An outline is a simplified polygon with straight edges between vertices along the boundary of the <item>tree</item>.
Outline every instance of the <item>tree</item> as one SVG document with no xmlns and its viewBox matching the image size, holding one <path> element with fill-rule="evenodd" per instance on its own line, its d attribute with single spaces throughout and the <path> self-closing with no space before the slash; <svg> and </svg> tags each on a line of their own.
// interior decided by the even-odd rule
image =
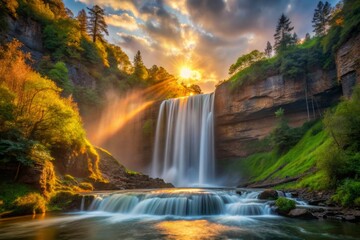
<svg viewBox="0 0 360 240">
<path fill-rule="evenodd" d="M 312 22 L 313 24 L 314 29 L 313 31 L 315 32 L 316 36 L 324 36 L 326 33 L 329 27 L 329 23 L 331 18 L 331 5 L 326 0 L 325 4 L 321 1 L 319 1 L 319 2 L 316 9 L 315 10 Z"/>
<path fill-rule="evenodd" d="M 304 41 L 305 41 L 305 42 L 310 40 L 311 38 L 310 34 L 308 33 L 306 33 Z"/>
<path fill-rule="evenodd" d="M 86 33 L 87 27 L 87 15 L 85 10 L 83 9 L 80 11 L 79 12 L 77 16 L 77 19 L 79 23 L 79 29 L 82 34 Z"/>
<path fill-rule="evenodd" d="M 265 49 L 265 54 L 269 59 L 271 57 L 272 53 L 272 46 L 270 42 L 268 40 L 267 45 Z"/>
<path fill-rule="evenodd" d="M 263 59 L 265 54 L 257 50 L 255 50 L 238 58 L 236 63 L 232 64 L 229 69 L 229 74 L 233 74 L 234 73 L 242 70 L 250 66 L 254 63 Z"/>
<path fill-rule="evenodd" d="M 296 44 L 300 41 L 299 40 L 297 34 L 296 35 L 295 31 L 292 37 L 292 41 L 294 41 L 291 43 Z"/>
<path fill-rule="evenodd" d="M 96 5 L 91 8 L 88 8 L 89 12 L 88 23 L 88 29 L 89 33 L 92 37 L 92 41 L 95 43 L 98 39 L 102 41 L 103 41 L 103 34 L 104 32 L 107 36 L 108 34 L 107 25 L 104 18 L 105 13 L 103 9 L 97 5 Z"/>
<path fill-rule="evenodd" d="M 288 17 L 287 17 L 283 14 L 282 14 L 278 22 L 274 36 L 275 40 L 274 49 L 275 47 L 276 52 L 280 52 L 286 49 L 288 46 L 293 44 L 293 36 L 291 35 L 291 31 L 295 28 L 290 26 L 291 22 Z"/>
<path fill-rule="evenodd" d="M 134 63 L 133 61 L 134 67 L 134 75 L 139 78 L 142 79 L 147 79 L 148 77 L 148 72 L 145 66 L 144 65 L 141 54 L 142 53 L 138 50 L 135 56 L 134 57 Z"/>
<path fill-rule="evenodd" d="M 53 79 L 57 85 L 57 86 L 63 89 L 63 94 L 66 96 L 70 95 L 73 91 L 73 85 L 71 81 L 69 80 L 68 71 L 68 70 L 64 62 L 58 61 L 48 73 L 48 75 L 52 81 Z"/>
</svg>

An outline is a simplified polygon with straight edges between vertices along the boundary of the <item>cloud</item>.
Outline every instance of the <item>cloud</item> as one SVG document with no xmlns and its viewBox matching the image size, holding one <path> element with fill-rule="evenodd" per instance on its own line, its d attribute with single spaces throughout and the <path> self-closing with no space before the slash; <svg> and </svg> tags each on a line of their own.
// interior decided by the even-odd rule
<svg viewBox="0 0 360 240">
<path fill-rule="evenodd" d="M 199 71 L 204 79 L 199 84 L 207 91 L 212 90 L 217 81 L 227 78 L 228 67 L 241 55 L 256 49 L 263 51 L 267 41 L 273 42 L 273 36 L 278 19 L 282 13 L 287 14 L 299 37 L 303 37 L 306 32 L 311 32 L 311 20 L 317 1 L 283 0 L 183 0 L 176 1 L 167 0 L 76 0 L 90 5 L 97 4 L 106 8 L 106 12 L 112 13 L 106 17 L 106 21 L 111 25 L 117 35 L 111 37 L 132 57 L 140 49 L 145 64 L 149 67 L 154 64 L 165 67 L 171 74 L 178 75 L 181 65 L 187 65 Z"/>
<path fill-rule="evenodd" d="M 84 3 L 90 6 L 97 5 L 104 7 L 112 8 L 114 10 L 120 10 L 128 12 L 131 12 L 134 16 L 138 16 L 138 9 L 137 2 L 139 1 L 133 0 L 75 0 L 75 1 Z"/>
<path fill-rule="evenodd" d="M 105 15 L 105 20 L 108 25 L 112 25 L 113 26 L 118 27 L 132 31 L 133 31 L 139 28 L 138 24 L 136 21 L 136 19 L 127 13 L 124 13 L 120 15 L 113 14 L 106 16 Z"/>
</svg>

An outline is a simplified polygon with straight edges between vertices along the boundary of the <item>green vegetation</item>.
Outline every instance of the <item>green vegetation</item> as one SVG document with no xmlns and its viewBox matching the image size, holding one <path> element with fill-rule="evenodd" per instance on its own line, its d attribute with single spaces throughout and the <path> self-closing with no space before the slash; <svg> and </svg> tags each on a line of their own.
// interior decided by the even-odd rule
<svg viewBox="0 0 360 240">
<path fill-rule="evenodd" d="M 132 65 L 128 57 L 119 46 L 108 43 L 103 36 L 107 33 L 107 26 L 104 20 L 105 10 L 96 5 L 86 10 L 80 10 L 76 18 L 65 7 L 61 0 L 12 0 L 0 5 L 0 35 L 0 39 L 6 40 L 7 23 L 5 15 L 9 15 L 18 20 L 30 19 L 40 24 L 45 52 L 43 58 L 35 65 L 41 74 L 48 77 L 55 82 L 64 96 L 72 95 L 77 103 L 81 112 L 84 117 L 100 110 L 105 102 L 106 92 L 111 89 L 121 95 L 134 88 L 144 88 L 158 85 L 162 90 L 150 92 L 147 97 L 159 100 L 181 96 L 200 93 L 198 86 L 188 88 L 183 85 L 163 68 L 154 66 L 149 69 L 142 63 L 140 52 L 136 56 Z"/>
<path fill-rule="evenodd" d="M 284 116 L 284 111 L 281 107 L 279 110 L 275 112 L 276 117 L 279 119 L 278 122 L 277 126 L 275 128 L 271 133 L 269 137 L 271 141 L 271 144 L 274 150 L 279 153 L 282 154 L 286 152 L 298 142 L 309 128 L 314 124 L 313 122 L 309 122 L 305 123 L 302 127 L 296 128 L 292 128 L 288 125 L 287 121 Z"/>
<path fill-rule="evenodd" d="M 343 43 L 360 32 L 360 5 L 359 1 L 344 0 L 343 7 L 340 2 L 333 10 L 330 17 L 328 12 L 329 5 L 325 3 L 324 5 L 318 6 L 317 13 L 314 14 L 314 31 L 318 33 L 316 36 L 310 39 L 308 34 L 304 42 L 296 42 L 290 32 L 294 29 L 290 25 L 290 20 L 285 16 L 281 16 L 276 31 L 274 48 L 278 51 L 274 57 L 265 59 L 260 58 L 255 61 L 253 61 L 244 68 L 240 68 L 239 71 L 229 72 L 233 75 L 226 81 L 230 81 L 232 90 L 238 89 L 242 86 L 260 81 L 268 77 L 276 75 L 282 75 L 288 80 L 297 78 L 304 79 L 304 82 L 311 81 L 308 76 L 315 68 L 327 70 L 335 68 L 335 52 Z M 238 59 L 244 58 L 250 54 L 245 54 Z M 266 55 L 269 56 L 269 50 L 266 50 Z"/>
<path fill-rule="evenodd" d="M 288 199 L 284 197 L 279 197 L 275 202 L 275 204 L 278 208 L 280 212 L 284 213 L 288 213 L 290 210 L 295 209 L 296 205 L 295 201 L 290 199 Z"/>
<path fill-rule="evenodd" d="M 288 189 L 305 188 L 313 190 L 336 189 L 336 193 L 332 200 L 344 206 L 348 206 L 359 205 L 360 197 L 359 185 L 360 167 L 359 163 L 360 159 L 360 104 L 360 89 L 359 87 L 354 90 L 352 98 L 348 100 L 344 100 L 334 108 L 328 111 L 323 120 L 314 124 L 310 123 L 306 123 L 300 128 L 283 127 L 284 122 L 271 133 L 274 143 L 278 140 L 278 145 L 273 145 L 273 150 L 269 152 L 257 153 L 235 162 L 228 167 L 228 169 L 236 169 L 251 182 L 257 182 L 267 180 L 275 181 L 292 177 L 300 179 L 298 180 L 276 186 L 279 189 Z M 288 140 L 284 141 L 289 136 L 293 136 L 297 139 L 301 136 L 299 141 L 295 145 L 289 144 L 293 141 Z M 287 151 L 278 151 L 280 146 L 284 146 L 280 149 L 287 149 Z M 282 115 L 280 110 L 277 115 Z M 243 173 L 240 169 L 246 169 Z"/>
<path fill-rule="evenodd" d="M 316 9 L 315 8 L 314 16 L 312 21 L 314 29 L 314 31 L 317 36 L 321 36 L 325 35 L 331 18 L 331 7 L 330 3 L 326 1 L 325 4 L 321 1 L 319 1 L 319 2 Z"/>
<path fill-rule="evenodd" d="M 335 195 L 333 196 L 333 200 L 339 203 L 344 206 L 355 206 L 359 207 L 360 205 L 360 181 L 356 180 L 346 179 L 338 188 Z"/>
<path fill-rule="evenodd" d="M 235 72 L 240 71 L 248 67 L 254 63 L 261 60 L 265 57 L 264 53 L 257 51 L 259 50 L 255 50 L 247 54 L 246 54 L 238 58 L 235 64 L 232 64 L 229 69 L 229 74 L 233 74 Z"/>
<path fill-rule="evenodd" d="M 291 22 L 289 18 L 283 14 L 282 14 L 278 21 L 278 22 L 274 36 L 275 41 L 274 46 L 274 48 L 278 54 L 285 50 L 290 46 L 294 45 L 297 41 L 297 38 L 295 32 L 292 36 L 291 32 L 293 31 L 294 27 L 291 27 Z"/>
<path fill-rule="evenodd" d="M 73 88 L 74 88 L 72 83 L 69 79 L 68 74 L 68 70 L 64 62 L 58 61 L 48 73 L 49 78 L 55 81 L 58 87 L 59 87 L 63 90 L 63 94 L 66 96 L 68 96 L 73 93 Z"/>
<path fill-rule="evenodd" d="M 241 171 L 241 169 L 246 169 L 246 172 L 240 172 L 245 176 L 248 177 L 249 181 L 261 181 L 267 179 L 283 179 L 289 177 L 296 177 L 311 172 L 316 166 L 317 162 L 317 158 L 321 152 L 322 149 L 327 149 L 329 140 L 327 134 L 323 131 L 321 131 L 322 127 L 322 123 L 318 122 L 309 129 L 307 125 L 297 129 L 293 129 L 293 131 L 305 131 L 305 134 L 296 145 L 292 147 L 285 153 L 280 153 L 275 149 L 270 152 L 257 153 L 239 161 L 235 161 L 233 165 L 229 166 L 229 169 L 237 169 Z M 298 183 L 300 188 L 306 181 L 306 178 Z"/>
<path fill-rule="evenodd" d="M 46 201 L 58 187 L 55 182 L 53 163 L 63 165 L 72 154 L 86 159 L 88 164 L 88 178 L 94 181 L 103 181 L 98 166 L 99 157 L 96 151 L 86 139 L 85 134 L 77 108 L 71 98 L 65 98 L 60 95 L 61 90 L 57 87 L 53 81 L 43 77 L 32 69 L 27 63 L 29 56 L 20 51 L 21 44 L 16 40 L 0 48 L 0 157 L 1 167 L 9 170 L 5 172 L 6 176 L 1 177 L 10 184 L 0 189 L 9 189 L 1 191 L 1 199 L 3 203 L 2 210 L 16 210 L 13 214 L 29 214 L 35 212 L 44 212 Z M 17 183 L 20 170 L 35 167 L 44 169 L 39 182 L 41 190 L 31 190 Z M 77 191 L 93 189 L 92 184 L 82 181 L 77 187 Z M 54 71 L 48 71 L 55 76 L 64 77 L 58 73 L 59 69 L 65 69 L 64 63 L 55 65 Z M 65 179 L 78 183 L 72 178 L 66 175 Z M 69 148 L 72 151 L 69 156 Z"/>
<path fill-rule="evenodd" d="M 324 118 L 324 120 L 326 131 L 330 137 L 329 149 L 323 152 L 322 156 L 319 161 L 319 166 L 323 171 L 329 183 L 329 187 L 337 188 L 337 193 L 334 200 L 344 205 L 359 204 L 360 192 L 354 190 L 358 189 L 360 182 L 359 175 L 360 177 L 360 114 L 360 90 L 359 85 L 354 91 L 351 99 L 342 101 L 335 109 L 328 111 Z"/>
<path fill-rule="evenodd" d="M 0 206 L 0 212 L 3 212 L 7 210 L 12 209 L 14 201 L 19 197 L 22 197 L 34 191 L 33 189 L 26 185 L 20 184 L 14 183 L 16 184 L 12 184 L 4 183 L 4 182 L 0 184 L 0 201 L 1 199 L 2 203 Z"/>
</svg>

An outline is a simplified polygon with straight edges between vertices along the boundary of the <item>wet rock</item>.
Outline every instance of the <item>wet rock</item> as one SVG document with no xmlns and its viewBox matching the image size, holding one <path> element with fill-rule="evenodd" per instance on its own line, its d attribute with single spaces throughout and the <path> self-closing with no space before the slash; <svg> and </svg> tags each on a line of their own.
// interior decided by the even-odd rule
<svg viewBox="0 0 360 240">
<path fill-rule="evenodd" d="M 278 198 L 278 192 L 275 190 L 271 189 L 267 189 L 265 190 L 258 195 L 258 199 L 265 200 L 273 200 Z"/>
<path fill-rule="evenodd" d="M 311 212 L 306 209 L 294 208 L 296 209 L 293 209 L 286 215 L 293 218 L 311 219 L 317 218 L 315 217 L 311 214 Z"/>
</svg>

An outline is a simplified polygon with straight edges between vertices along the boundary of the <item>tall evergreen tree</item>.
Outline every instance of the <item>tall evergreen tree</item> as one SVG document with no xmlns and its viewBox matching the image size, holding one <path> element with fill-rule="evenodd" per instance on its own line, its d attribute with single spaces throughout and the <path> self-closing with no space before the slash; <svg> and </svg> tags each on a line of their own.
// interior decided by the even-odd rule
<svg viewBox="0 0 360 240">
<path fill-rule="evenodd" d="M 274 36 L 275 40 L 274 49 L 275 47 L 276 52 L 280 52 L 286 49 L 288 46 L 293 44 L 293 37 L 291 33 L 291 32 L 294 28 L 295 27 L 291 27 L 291 22 L 288 17 L 287 17 L 283 14 L 282 14 L 278 22 Z"/>
<path fill-rule="evenodd" d="M 270 42 L 268 40 L 267 45 L 265 49 L 265 54 L 269 59 L 271 57 L 272 53 L 272 46 Z"/>
<path fill-rule="evenodd" d="M 321 1 L 319 1 L 319 2 L 316 9 L 315 10 L 312 22 L 313 23 L 314 33 L 315 31 L 316 36 L 321 36 L 325 35 L 329 26 L 329 24 L 331 16 L 331 7 L 330 3 L 326 1 L 325 4 Z"/>
<path fill-rule="evenodd" d="M 297 34 L 294 32 L 292 36 L 292 44 L 297 44 L 299 41 Z"/>
<path fill-rule="evenodd" d="M 305 38 L 304 42 L 305 40 L 305 42 L 310 40 L 311 38 L 310 34 L 308 33 L 306 33 Z"/>
<path fill-rule="evenodd" d="M 138 50 L 135 56 L 134 57 L 134 62 L 133 60 L 134 68 L 134 75 L 139 78 L 142 79 L 147 79 L 148 77 L 148 72 L 145 66 L 144 65 L 141 54 L 142 53 Z"/>
<path fill-rule="evenodd" d="M 78 12 L 77 19 L 79 23 L 80 32 L 82 33 L 86 33 L 87 27 L 87 15 L 85 10 L 83 9 Z"/>
<path fill-rule="evenodd" d="M 108 36 L 107 25 L 104 18 L 105 13 L 103 9 L 97 5 L 96 5 L 91 8 L 88 8 L 89 12 L 88 23 L 88 29 L 89 33 L 92 37 L 93 42 L 94 42 L 98 39 L 102 41 L 103 39 L 103 33 L 107 34 Z"/>
</svg>

